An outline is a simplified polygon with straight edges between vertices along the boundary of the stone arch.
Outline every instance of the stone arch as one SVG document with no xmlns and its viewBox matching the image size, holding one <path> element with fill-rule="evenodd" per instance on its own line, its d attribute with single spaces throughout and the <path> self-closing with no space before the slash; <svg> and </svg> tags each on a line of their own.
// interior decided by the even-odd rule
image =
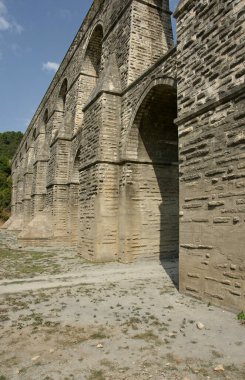
<svg viewBox="0 0 245 380">
<path fill-rule="evenodd" d="M 41 126 L 40 130 L 41 132 L 44 136 L 43 140 L 43 144 L 45 149 L 45 155 L 49 155 L 48 152 L 48 144 L 49 146 L 48 139 L 48 130 L 49 112 L 47 108 L 46 108 L 41 121 Z"/>
<path fill-rule="evenodd" d="M 132 113 L 129 125 L 124 139 L 124 143 L 121 152 L 122 158 L 123 160 L 131 158 L 132 160 L 135 156 L 135 150 L 136 144 L 138 137 L 138 125 L 142 116 L 142 110 L 150 104 L 151 90 L 158 87 L 163 86 L 167 88 L 172 88 L 175 92 L 177 89 L 177 83 L 175 79 L 170 77 L 159 77 L 150 82 L 143 90 L 135 107 Z"/>
<path fill-rule="evenodd" d="M 61 86 L 60 89 L 56 105 L 56 109 L 64 114 L 65 112 L 66 99 L 68 88 L 68 80 L 65 78 L 63 81 Z"/>
<path fill-rule="evenodd" d="M 175 81 L 169 78 L 157 78 L 145 88 L 133 113 L 128 131 L 124 149 L 124 158 L 125 163 L 122 167 L 120 186 L 120 206 L 121 218 L 120 233 L 123 238 L 121 239 L 120 260 L 129 261 L 139 258 L 153 258 L 162 259 L 177 256 L 179 243 L 179 221 L 178 217 L 179 211 L 178 184 L 178 137 L 177 128 L 174 123 L 177 113 L 177 99 Z"/>
<path fill-rule="evenodd" d="M 101 23 L 97 23 L 91 33 L 88 44 L 86 49 L 82 66 L 82 72 L 86 75 L 81 84 L 82 88 L 83 96 L 82 104 L 85 105 L 97 83 L 101 73 L 102 69 L 102 60 L 103 38 L 103 28 Z"/>
<path fill-rule="evenodd" d="M 37 130 L 35 127 L 32 134 L 32 139 L 35 140 L 36 140 L 37 134 Z"/>
<path fill-rule="evenodd" d="M 49 117 L 49 113 L 47 108 L 44 113 L 43 120 L 44 125 L 47 126 L 48 121 Z"/>
<path fill-rule="evenodd" d="M 68 89 L 68 82 L 67 78 L 64 78 L 60 87 L 59 90 L 55 105 L 55 111 L 53 115 L 53 125 L 51 135 L 51 143 L 53 143 L 58 135 L 60 133 L 64 132 L 65 126 L 64 127 L 65 120 L 66 108 L 66 104 Z"/>
<path fill-rule="evenodd" d="M 78 81 L 77 104 L 75 116 L 74 130 L 73 133 L 76 134 L 82 128 L 84 117 L 84 109 L 85 105 L 89 102 L 90 97 L 91 97 L 99 79 L 103 66 L 102 58 L 103 42 L 103 27 L 101 21 L 98 21 L 94 27 L 89 35 L 87 43 L 84 47 L 82 55 L 81 70 L 81 74 Z"/>
<path fill-rule="evenodd" d="M 83 67 L 83 71 L 84 71 L 89 75 L 98 78 L 101 70 L 102 65 L 102 56 L 103 34 L 103 28 L 100 22 L 94 28 L 90 36 L 85 55 L 84 60 Z"/>
</svg>

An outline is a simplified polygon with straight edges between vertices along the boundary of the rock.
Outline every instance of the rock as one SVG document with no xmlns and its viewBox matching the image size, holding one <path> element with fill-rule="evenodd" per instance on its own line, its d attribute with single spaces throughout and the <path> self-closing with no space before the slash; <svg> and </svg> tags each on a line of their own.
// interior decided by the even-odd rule
<svg viewBox="0 0 245 380">
<path fill-rule="evenodd" d="M 32 361 L 36 361 L 41 357 L 39 355 L 36 356 L 31 359 Z"/>
<path fill-rule="evenodd" d="M 99 344 L 95 347 L 99 348 L 103 348 L 103 345 L 101 344 Z"/>
<path fill-rule="evenodd" d="M 50 353 L 54 353 L 55 350 L 54 349 L 50 349 L 49 351 Z"/>
<path fill-rule="evenodd" d="M 224 367 L 221 363 L 220 365 L 217 365 L 214 369 L 214 371 L 219 372 L 223 372 L 224 371 Z"/>
<path fill-rule="evenodd" d="M 199 330 L 203 330 L 205 327 L 205 325 L 200 322 L 199 321 L 196 325 Z"/>
</svg>

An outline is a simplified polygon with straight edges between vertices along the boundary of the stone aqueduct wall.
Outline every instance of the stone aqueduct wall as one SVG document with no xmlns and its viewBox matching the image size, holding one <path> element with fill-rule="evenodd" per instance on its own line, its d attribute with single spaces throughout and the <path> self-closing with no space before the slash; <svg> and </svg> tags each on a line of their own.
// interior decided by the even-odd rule
<svg viewBox="0 0 245 380">
<path fill-rule="evenodd" d="M 237 0 L 210 0 L 208 1 L 183 1 L 177 12 L 179 42 L 177 50 L 178 70 L 178 124 L 180 139 L 180 148 L 179 152 L 180 168 L 180 285 L 181 291 L 203 298 L 220 305 L 241 309 L 245 309 L 245 123 L 245 89 L 244 85 L 245 69 L 244 63 L 245 47 L 244 43 L 245 15 L 244 2 Z"/>
<path fill-rule="evenodd" d="M 12 216 L 4 228 L 19 231 L 19 240 L 22 245 L 75 245 L 82 256 L 91 260 L 118 260 L 129 262 L 139 258 L 163 258 L 180 256 L 180 291 L 225 307 L 240 309 L 245 307 L 245 273 L 244 260 L 245 226 L 245 191 L 244 62 L 244 6 L 238 0 L 181 0 L 177 9 L 178 40 L 177 49 L 173 44 L 168 0 L 96 0 L 92 6 L 35 115 L 16 154 L 13 164 Z"/>
</svg>

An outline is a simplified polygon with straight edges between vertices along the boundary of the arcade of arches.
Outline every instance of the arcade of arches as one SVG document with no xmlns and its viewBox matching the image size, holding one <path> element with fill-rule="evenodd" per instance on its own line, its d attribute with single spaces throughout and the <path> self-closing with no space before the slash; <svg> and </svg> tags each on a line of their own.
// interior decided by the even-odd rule
<svg viewBox="0 0 245 380">
<path fill-rule="evenodd" d="M 125 262 L 143 259 L 161 260 L 179 257 L 180 291 L 223 307 L 238 310 L 245 309 L 245 268 L 244 264 L 245 228 L 245 154 L 244 121 L 245 97 L 243 44 L 245 31 L 244 12 L 240 1 L 214 0 L 204 1 L 180 0 L 176 12 L 178 42 L 175 47 L 168 0 L 100 0 L 94 2 L 34 116 L 14 157 L 12 169 L 13 186 L 12 195 L 12 215 L 3 228 L 16 232 L 21 246 L 73 246 L 83 258 L 95 261 L 119 260 Z"/>
</svg>

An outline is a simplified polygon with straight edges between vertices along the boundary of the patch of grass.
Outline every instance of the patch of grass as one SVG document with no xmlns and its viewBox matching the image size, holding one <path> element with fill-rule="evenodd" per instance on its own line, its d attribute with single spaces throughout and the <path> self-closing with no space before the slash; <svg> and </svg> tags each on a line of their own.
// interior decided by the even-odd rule
<svg viewBox="0 0 245 380">
<path fill-rule="evenodd" d="M 240 371 L 239 370 L 239 369 L 235 364 L 231 363 L 233 364 L 227 365 L 225 366 L 225 370 L 228 371 L 235 373 Z"/>
<path fill-rule="evenodd" d="M 1 375 L 0 376 L 0 380 L 7 380 L 7 378 L 5 376 Z"/>
<path fill-rule="evenodd" d="M 135 339 L 140 339 L 145 340 L 145 341 L 150 343 L 154 342 L 156 344 L 162 343 L 161 342 L 158 336 L 151 330 L 148 330 L 143 333 L 137 334 L 132 337 Z"/>
<path fill-rule="evenodd" d="M 223 358 L 223 355 L 217 351 L 216 350 L 212 350 L 212 355 L 216 358 Z"/>
<path fill-rule="evenodd" d="M 8 306 L 8 310 L 10 310 L 14 312 L 26 309 L 28 309 L 28 303 L 21 300 L 20 300 L 18 296 L 11 297 L 9 296 L 7 297 L 4 298 L 5 307 L 6 305 Z M 24 298 L 24 295 L 22 295 L 22 298 Z"/>
<path fill-rule="evenodd" d="M 107 367 L 108 369 L 112 371 L 112 369 L 113 371 L 116 367 L 115 363 L 109 360 L 105 359 L 104 359 L 100 361 L 100 365 L 103 366 Z"/>
<path fill-rule="evenodd" d="M 56 274 L 60 269 L 60 265 L 55 261 L 58 254 L 49 252 L 33 252 L 17 251 L 4 249 L 0 249 L 0 280 L 7 279 L 18 279 L 26 277 L 33 277 L 33 276 L 45 273 Z"/>
<path fill-rule="evenodd" d="M 0 315 L 0 322 L 5 322 L 11 319 L 6 315 Z M 1 377 L 0 379 L 1 380 Z"/>
<path fill-rule="evenodd" d="M 89 339 L 98 340 L 106 339 L 108 338 L 108 334 L 107 336 L 102 330 L 98 330 L 100 331 L 95 332 L 89 336 Z"/>
<path fill-rule="evenodd" d="M 140 318 L 136 317 L 130 317 L 127 321 L 122 324 L 122 326 L 127 326 L 128 328 L 130 327 L 134 330 L 138 330 L 138 326 L 137 325 L 141 323 L 141 322 Z"/>
<path fill-rule="evenodd" d="M 238 346 L 242 346 L 243 344 L 243 342 L 241 341 L 239 341 L 234 343 Z"/>
<path fill-rule="evenodd" d="M 31 316 L 30 316 L 33 321 L 32 326 L 39 326 L 43 324 L 43 319 L 41 314 L 39 313 L 32 313 Z"/>
<path fill-rule="evenodd" d="M 90 373 L 89 378 L 88 376 L 88 380 L 105 380 L 105 378 L 106 380 L 105 375 L 103 370 L 92 370 Z"/>
<path fill-rule="evenodd" d="M 245 323 L 245 314 L 242 310 L 237 316 L 237 319 L 243 323 Z"/>
</svg>

